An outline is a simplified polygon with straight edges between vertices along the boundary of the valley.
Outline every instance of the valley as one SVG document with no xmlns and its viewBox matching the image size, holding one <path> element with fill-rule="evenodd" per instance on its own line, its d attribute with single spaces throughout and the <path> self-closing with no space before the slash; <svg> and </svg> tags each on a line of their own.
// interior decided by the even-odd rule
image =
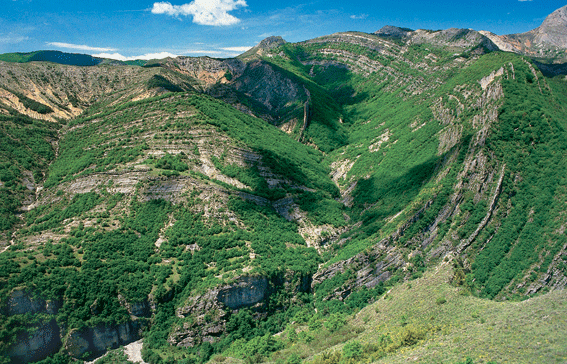
<svg viewBox="0 0 567 364">
<path fill-rule="evenodd" d="M 552 14 L 537 31 L 538 51 L 518 46 L 527 35 L 498 36 L 468 29 L 416 30 L 387 26 L 374 33 L 344 32 L 295 43 L 271 36 L 237 58 L 182 57 L 126 63 L 72 55 L 58 64 L 50 53 L 0 55 L 0 363 L 68 363 L 99 358 L 99 362 L 126 362 L 121 347 L 137 342 L 135 355 L 148 363 L 217 363 L 266 362 L 284 363 L 429 362 L 471 363 L 562 362 L 567 360 L 565 328 L 567 271 L 567 87 L 557 26 L 565 7 Z M 554 28 L 552 42 L 541 33 Z"/>
</svg>

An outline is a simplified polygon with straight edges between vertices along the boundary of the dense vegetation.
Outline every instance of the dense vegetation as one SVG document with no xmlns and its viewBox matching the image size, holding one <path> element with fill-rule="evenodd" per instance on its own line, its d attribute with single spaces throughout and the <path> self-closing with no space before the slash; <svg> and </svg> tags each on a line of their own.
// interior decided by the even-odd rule
<svg viewBox="0 0 567 364">
<path fill-rule="evenodd" d="M 567 136 L 565 80 L 545 78 L 528 59 L 475 46 L 450 49 L 428 44 L 404 44 L 361 33 L 349 33 L 271 49 L 240 75 L 226 70 L 228 84 L 204 85 L 171 69 L 138 80 L 132 87 L 147 90 L 153 97 L 135 97 L 126 90 L 102 96 L 81 115 L 66 122 L 48 123 L 20 115 L 14 110 L 0 117 L 0 229 L 5 250 L 0 255 L 0 347 L 3 354 L 23 336 L 55 317 L 65 340 L 78 332 L 134 322 L 142 328 L 144 361 L 153 363 L 224 361 L 227 357 L 249 361 L 343 363 L 400 358 L 429 340 L 466 340 L 450 333 L 452 314 L 464 325 L 476 324 L 454 312 L 459 304 L 486 305 L 479 299 L 521 299 L 549 289 L 540 283 L 544 276 L 554 285 L 567 275 L 565 225 Z M 221 305 L 206 313 L 197 303 L 213 291 L 212 301 L 245 284 L 242 278 L 266 279 L 262 299 L 233 310 Z M 413 308 L 403 293 L 438 266 L 448 277 L 447 262 L 455 256 L 451 287 L 434 288 L 434 295 Z M 298 97 L 285 104 L 287 95 L 274 95 L 282 109 L 281 119 L 256 97 L 266 91 L 263 72 L 273 73 L 298 89 Z M 46 300 L 60 305 L 56 313 L 8 314 L 11 294 L 23 288 L 35 300 Z M 452 363 L 486 361 L 472 345 L 463 353 L 448 355 Z M 54 109 L 10 90 L 29 110 L 48 115 Z M 58 354 L 45 359 L 44 364 L 71 362 L 64 344 Z M 248 80 L 251 92 L 227 91 L 240 78 Z M 197 330 L 189 346 L 179 340 L 188 329 Z M 276 127 L 295 120 L 296 126 L 286 134 Z M 402 312 L 394 311 L 396 297 L 402 296 Z M 17 55 L 9 60 L 25 62 L 33 55 Z M 146 310 L 133 320 L 132 306 Z M 101 361 L 125 361 L 120 353 Z M 270 116 L 268 122 L 249 114 Z M 308 123 L 302 124 L 305 109 Z"/>
<path fill-rule="evenodd" d="M 44 179 L 43 174 L 47 166 L 53 159 L 55 155 L 51 143 L 56 137 L 56 131 L 58 126 L 16 114 L 8 116 L 0 116 L 0 234 L 10 229 L 18 220 L 16 215 L 23 203 L 26 196 L 31 193 L 27 188 L 25 184 L 40 184 Z"/>
</svg>

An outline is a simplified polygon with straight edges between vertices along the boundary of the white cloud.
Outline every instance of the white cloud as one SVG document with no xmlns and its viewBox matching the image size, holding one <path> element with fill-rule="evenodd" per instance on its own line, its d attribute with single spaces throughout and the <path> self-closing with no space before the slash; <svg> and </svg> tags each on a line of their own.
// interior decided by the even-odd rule
<svg viewBox="0 0 567 364">
<path fill-rule="evenodd" d="M 361 14 L 359 15 L 351 15 L 350 18 L 353 19 L 358 20 L 362 19 L 366 19 L 368 16 L 368 14 Z M 523 0 L 519 0 L 521 1 Z"/>
<path fill-rule="evenodd" d="M 9 34 L 7 35 L 0 35 L 0 44 L 13 44 L 22 42 L 29 39 L 29 37 L 20 35 Z"/>
<path fill-rule="evenodd" d="M 195 0 L 190 3 L 181 5 L 173 5 L 168 2 L 155 2 L 151 11 L 154 14 L 165 14 L 178 17 L 182 15 L 187 16 L 193 16 L 193 22 L 201 25 L 222 26 L 232 25 L 238 23 L 239 19 L 227 13 L 241 7 L 247 7 L 246 0 Z"/>
<path fill-rule="evenodd" d="M 92 46 L 83 45 L 79 45 L 67 43 L 55 42 L 47 42 L 46 44 L 57 47 L 61 48 L 72 49 L 87 51 L 109 52 L 115 51 L 118 49 L 113 48 L 91 47 Z"/>
<path fill-rule="evenodd" d="M 94 57 L 97 57 L 118 60 L 122 61 L 137 60 L 142 60 L 163 59 L 169 57 L 174 58 L 179 56 L 168 52 L 160 52 L 158 53 L 150 53 L 142 55 L 136 56 L 132 56 L 128 57 L 124 56 L 119 53 L 105 53 L 93 54 Z"/>
<path fill-rule="evenodd" d="M 253 47 L 245 46 L 242 46 L 238 47 L 228 47 L 220 48 L 226 51 L 239 52 L 245 52 L 252 48 Z"/>
</svg>

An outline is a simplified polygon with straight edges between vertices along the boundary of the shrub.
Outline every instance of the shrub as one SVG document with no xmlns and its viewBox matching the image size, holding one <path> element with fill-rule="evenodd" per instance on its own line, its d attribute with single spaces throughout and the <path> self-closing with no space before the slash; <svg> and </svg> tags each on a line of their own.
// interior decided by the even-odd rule
<svg viewBox="0 0 567 364">
<path fill-rule="evenodd" d="M 330 331 L 331 333 L 336 331 L 338 330 L 346 324 L 345 316 L 339 313 L 333 313 L 325 323 L 324 325 L 326 329 Z"/>
<path fill-rule="evenodd" d="M 299 364 L 301 363 L 301 359 L 300 358 L 297 354 L 294 353 L 287 359 L 286 364 Z"/>
<path fill-rule="evenodd" d="M 360 342 L 356 341 L 351 341 L 344 345 L 343 350 L 342 352 L 344 357 L 348 359 L 356 359 L 361 357 L 363 353 L 363 348 Z"/>
</svg>

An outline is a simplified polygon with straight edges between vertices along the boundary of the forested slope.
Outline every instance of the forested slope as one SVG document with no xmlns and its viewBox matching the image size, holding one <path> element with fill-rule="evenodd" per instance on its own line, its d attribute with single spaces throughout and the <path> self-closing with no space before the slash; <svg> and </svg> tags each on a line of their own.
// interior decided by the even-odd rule
<svg viewBox="0 0 567 364">
<path fill-rule="evenodd" d="M 238 59 L 183 58 L 162 60 L 147 67 L 116 65 L 80 67 L 42 63 L 0 64 L 6 71 L 1 78 L 1 167 L 0 348 L 6 362 L 66 362 L 74 358 L 90 358 L 143 337 L 145 362 L 205 362 L 215 354 L 242 360 L 254 356 L 257 361 L 292 353 L 306 358 L 333 345 L 300 354 L 288 349 L 298 342 L 310 345 L 315 335 L 301 329 L 301 323 L 335 332 L 348 322 L 346 317 L 378 299 L 395 284 L 421 277 L 424 272 L 450 260 L 454 264 L 451 281 L 460 291 L 483 299 L 519 300 L 565 286 L 567 279 L 565 228 L 567 121 L 565 79 L 544 77 L 530 59 L 501 51 L 479 32 L 452 29 L 438 32 L 418 31 L 410 37 L 359 33 L 339 33 L 299 43 L 272 42 Z M 394 346 L 380 353 L 391 355 L 434 334 L 429 328 L 408 345 Z M 336 344 L 355 337 L 346 333 Z M 286 339 L 271 336 L 284 330 Z"/>
</svg>

